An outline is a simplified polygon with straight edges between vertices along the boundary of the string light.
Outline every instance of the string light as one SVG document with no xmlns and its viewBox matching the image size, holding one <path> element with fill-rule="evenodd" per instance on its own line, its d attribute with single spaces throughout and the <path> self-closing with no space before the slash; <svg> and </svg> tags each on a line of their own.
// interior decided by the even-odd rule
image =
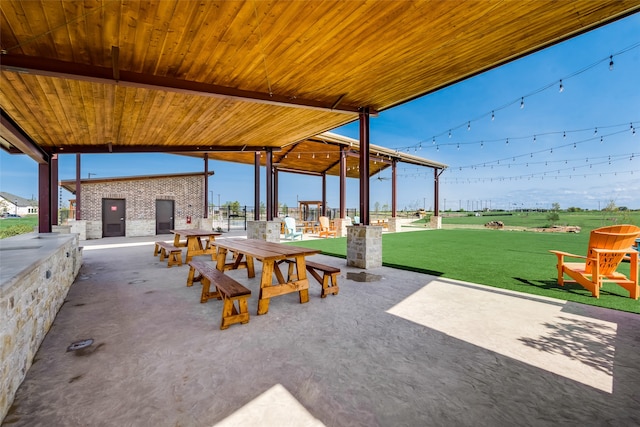
<svg viewBox="0 0 640 427">
<path fill-rule="evenodd" d="M 559 91 L 561 94 L 564 90 L 564 88 L 563 84 L 562 79 L 560 79 L 559 86 Z"/>
<path fill-rule="evenodd" d="M 521 109 L 525 108 L 524 107 L 524 97 L 521 97 L 520 108 Z"/>
<path fill-rule="evenodd" d="M 467 127 L 467 131 L 470 131 L 471 130 L 470 121 L 468 121 Z"/>
<path fill-rule="evenodd" d="M 608 58 L 610 58 L 609 66 L 609 70 L 612 71 L 613 71 L 614 67 L 613 57 L 612 55 Z"/>
<path fill-rule="evenodd" d="M 491 113 L 491 120 L 494 121 L 495 119 L 495 115 L 493 110 Z"/>
</svg>

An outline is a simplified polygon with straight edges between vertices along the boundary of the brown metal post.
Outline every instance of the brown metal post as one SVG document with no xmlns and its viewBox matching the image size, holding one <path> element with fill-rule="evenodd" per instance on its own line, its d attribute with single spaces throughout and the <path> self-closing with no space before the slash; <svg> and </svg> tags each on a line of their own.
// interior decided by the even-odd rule
<svg viewBox="0 0 640 427">
<path fill-rule="evenodd" d="M 439 176 L 438 169 L 434 167 L 434 216 L 439 216 Z"/>
<path fill-rule="evenodd" d="M 322 173 L 322 209 L 321 207 L 322 216 L 327 216 L 327 208 L 326 210 L 327 204 L 327 188 L 326 177 L 326 173 Z"/>
<path fill-rule="evenodd" d="M 58 165 L 58 154 L 52 154 L 50 161 L 50 181 L 49 179 L 50 187 L 50 221 L 51 225 L 58 225 L 59 186 Z"/>
<path fill-rule="evenodd" d="M 370 224 L 369 219 L 369 155 L 370 133 L 369 118 L 370 120 L 370 111 L 369 107 L 363 107 L 360 111 L 359 115 L 360 127 L 360 154 L 359 159 L 360 195 L 360 223 L 366 226 Z"/>
<path fill-rule="evenodd" d="M 81 220 L 81 154 L 76 154 L 76 190 L 75 194 L 76 198 L 75 207 L 75 220 Z"/>
<path fill-rule="evenodd" d="M 342 147 L 340 153 L 340 180 L 339 184 L 340 192 L 340 218 L 344 219 L 346 216 L 346 174 L 347 170 L 346 153 L 346 147 Z"/>
<path fill-rule="evenodd" d="M 50 195 L 50 163 L 38 163 L 38 201 L 39 205 L 38 214 L 38 229 L 40 233 L 50 233 L 52 229 L 50 221 L 51 193 Z"/>
<path fill-rule="evenodd" d="M 396 171 L 397 163 L 397 159 L 393 159 L 392 164 L 392 217 L 395 218 L 397 213 L 397 178 Z"/>
<path fill-rule="evenodd" d="M 208 166 L 208 153 L 205 153 L 204 156 L 204 213 L 203 218 L 208 218 L 208 213 L 209 209 L 208 202 L 208 179 L 209 175 Z"/>
<path fill-rule="evenodd" d="M 277 168 L 274 168 L 273 173 L 273 203 L 274 207 L 273 208 L 273 217 L 278 217 L 279 215 L 279 205 L 278 184 L 278 172 Z"/>
<path fill-rule="evenodd" d="M 255 159 L 254 166 L 255 170 L 254 172 L 255 176 L 254 183 L 254 220 L 257 221 L 260 219 L 260 154 L 259 150 L 255 154 Z"/>
<path fill-rule="evenodd" d="M 273 221 L 273 172 L 272 168 L 273 162 L 273 153 L 271 149 L 267 149 L 266 154 L 266 209 L 267 221 Z"/>
</svg>

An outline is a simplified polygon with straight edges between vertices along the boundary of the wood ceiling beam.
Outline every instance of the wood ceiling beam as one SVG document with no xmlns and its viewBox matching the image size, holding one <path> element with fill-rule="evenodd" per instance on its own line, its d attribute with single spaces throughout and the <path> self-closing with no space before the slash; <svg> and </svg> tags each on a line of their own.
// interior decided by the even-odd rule
<svg viewBox="0 0 640 427">
<path fill-rule="evenodd" d="M 48 147 L 46 150 L 53 154 L 89 154 L 112 153 L 159 153 L 194 154 L 214 152 L 256 152 L 265 151 L 269 149 L 275 152 L 281 150 L 276 147 L 234 146 L 221 146 L 209 145 L 205 146 L 197 145 L 172 146 L 160 145 L 114 145 L 108 143 L 99 145 L 68 145 L 53 147 Z"/>
<path fill-rule="evenodd" d="M 30 74 L 96 83 L 118 85 L 129 87 L 164 91 L 192 95 L 230 99 L 239 101 L 261 103 L 296 108 L 302 108 L 336 112 L 352 115 L 358 115 L 359 106 L 344 105 L 341 98 L 332 104 L 323 103 L 318 101 L 245 90 L 222 86 L 161 76 L 137 73 L 118 69 L 118 50 L 114 48 L 112 68 L 95 66 L 23 55 L 5 54 L 0 57 L 0 67 L 4 71 Z"/>
<path fill-rule="evenodd" d="M 12 147 L 5 150 L 12 154 L 26 154 L 38 163 L 41 164 L 47 164 L 49 160 L 50 156 L 41 149 L 27 134 L 23 132 L 15 122 L 7 115 L 3 109 L 0 109 L 0 137 L 12 146 Z"/>
</svg>

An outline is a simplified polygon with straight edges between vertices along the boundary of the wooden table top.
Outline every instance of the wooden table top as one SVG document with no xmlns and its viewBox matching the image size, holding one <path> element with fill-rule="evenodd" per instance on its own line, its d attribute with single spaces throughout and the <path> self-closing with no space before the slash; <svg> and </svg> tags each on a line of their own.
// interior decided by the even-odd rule
<svg viewBox="0 0 640 427">
<path fill-rule="evenodd" d="M 320 250 L 301 247 L 272 242 L 268 242 L 256 239 L 226 239 L 222 240 L 216 240 L 213 245 L 229 250 L 242 253 L 260 260 L 269 259 L 283 259 L 301 255 L 304 256 L 319 254 Z"/>
<path fill-rule="evenodd" d="M 211 230 L 197 229 L 178 229 L 174 230 L 169 230 L 173 233 L 182 236 L 219 236 L 222 234 Z"/>
</svg>

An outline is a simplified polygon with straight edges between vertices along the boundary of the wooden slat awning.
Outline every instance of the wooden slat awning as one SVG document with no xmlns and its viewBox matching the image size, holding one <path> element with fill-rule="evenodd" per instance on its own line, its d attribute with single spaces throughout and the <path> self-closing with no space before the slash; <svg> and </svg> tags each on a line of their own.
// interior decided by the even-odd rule
<svg viewBox="0 0 640 427">
<path fill-rule="evenodd" d="M 220 151 L 232 161 L 242 161 L 238 150 L 281 149 L 281 155 L 296 141 L 302 141 L 357 119 L 360 107 L 369 107 L 374 114 L 633 13 L 640 10 L 640 0 L 564 1 L 525 0 L 407 1 L 231 1 L 97 1 L 4 0 L 0 3 L 1 77 L 0 109 L 19 129 L 19 135 L 3 124 L 0 128 L 0 145 L 11 152 L 22 151 L 42 163 L 42 153 L 163 151 L 167 152 Z M 31 149 L 22 139 L 33 141 Z"/>
</svg>

